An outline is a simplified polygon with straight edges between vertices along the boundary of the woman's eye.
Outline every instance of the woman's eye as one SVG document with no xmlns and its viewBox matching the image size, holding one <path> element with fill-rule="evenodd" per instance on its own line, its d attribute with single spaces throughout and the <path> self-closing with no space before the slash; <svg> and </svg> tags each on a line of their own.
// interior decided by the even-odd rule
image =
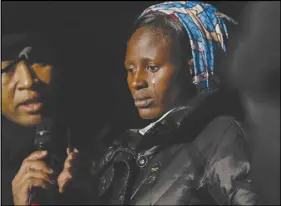
<svg viewBox="0 0 281 206">
<path fill-rule="evenodd" d="M 154 72 L 158 71 L 160 68 L 159 66 L 147 66 L 146 69 L 147 71 Z"/>
</svg>

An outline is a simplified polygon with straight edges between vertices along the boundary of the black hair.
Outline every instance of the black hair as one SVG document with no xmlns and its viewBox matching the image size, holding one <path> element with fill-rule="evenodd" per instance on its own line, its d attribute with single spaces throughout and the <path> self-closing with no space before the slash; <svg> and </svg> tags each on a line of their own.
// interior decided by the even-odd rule
<svg viewBox="0 0 281 206">
<path fill-rule="evenodd" d="M 170 16 L 161 12 L 156 12 L 152 11 L 154 12 L 149 12 L 138 19 L 135 23 L 134 27 L 134 31 L 142 27 L 148 27 L 158 29 L 164 34 L 168 34 L 171 39 L 174 37 L 177 39 L 180 47 L 180 55 L 181 61 L 186 63 L 188 60 L 192 58 L 192 56 L 190 42 L 187 32 L 182 23 Z"/>
</svg>

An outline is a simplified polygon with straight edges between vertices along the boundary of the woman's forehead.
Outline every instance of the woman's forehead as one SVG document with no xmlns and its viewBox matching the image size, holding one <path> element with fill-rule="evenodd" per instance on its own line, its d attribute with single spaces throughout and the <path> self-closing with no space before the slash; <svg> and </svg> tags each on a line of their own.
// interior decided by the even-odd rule
<svg viewBox="0 0 281 206">
<path fill-rule="evenodd" d="M 140 56 L 144 57 L 155 58 L 160 55 L 165 56 L 169 53 L 170 49 L 170 45 L 168 41 L 161 35 L 155 33 L 149 32 L 144 32 L 142 33 L 135 33 L 130 40 L 128 44 L 127 51 L 127 55 L 132 56 Z"/>
<path fill-rule="evenodd" d="M 142 56 L 146 56 L 151 58 L 155 58 L 161 56 L 165 58 L 166 58 L 170 57 L 173 53 L 174 54 L 178 52 L 173 49 L 174 45 L 174 42 L 169 39 L 165 33 L 163 33 L 160 29 L 154 30 L 145 27 L 137 29 L 130 39 L 128 43 L 127 51 L 127 55 Z"/>
<path fill-rule="evenodd" d="M 129 43 L 132 42 L 134 46 L 134 44 L 135 44 L 146 45 L 144 46 L 152 45 L 154 46 L 159 44 L 169 46 L 169 44 L 167 44 L 168 39 L 164 36 L 163 32 L 162 32 L 158 30 L 154 30 L 147 28 L 141 28 L 137 30 L 136 31 L 132 36 L 129 42 Z"/>
</svg>

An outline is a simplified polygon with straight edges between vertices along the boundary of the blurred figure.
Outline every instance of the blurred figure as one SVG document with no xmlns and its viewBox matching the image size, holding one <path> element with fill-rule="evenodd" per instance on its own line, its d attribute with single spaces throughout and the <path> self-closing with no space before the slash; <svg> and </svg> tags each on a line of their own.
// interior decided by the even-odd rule
<svg viewBox="0 0 281 206">
<path fill-rule="evenodd" d="M 246 115 L 247 132 L 252 146 L 252 158 L 253 170 L 252 174 L 254 178 L 253 182 L 261 196 L 260 203 L 267 205 L 271 204 L 280 205 L 280 2 L 267 2 L 255 2 L 249 3 L 245 9 L 243 23 L 243 30 L 238 41 L 237 47 L 234 52 L 230 57 L 230 65 L 229 80 L 235 88 L 239 91 Z"/>
</svg>

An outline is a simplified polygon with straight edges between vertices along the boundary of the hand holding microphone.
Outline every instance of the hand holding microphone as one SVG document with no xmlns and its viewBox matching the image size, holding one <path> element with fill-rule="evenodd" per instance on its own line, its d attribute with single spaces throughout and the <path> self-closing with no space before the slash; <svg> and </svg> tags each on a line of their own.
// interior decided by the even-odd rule
<svg viewBox="0 0 281 206">
<path fill-rule="evenodd" d="M 55 183 L 50 177 L 53 173 L 53 170 L 47 166 L 47 164 L 42 160 L 47 157 L 48 153 L 47 151 L 36 151 L 26 158 L 24 160 L 17 174 L 12 182 L 12 189 L 14 201 L 14 205 L 29 205 L 29 196 L 32 189 L 34 187 L 47 189 L 51 185 Z"/>
<path fill-rule="evenodd" d="M 59 164 L 56 157 L 53 152 L 52 147 L 52 121 L 49 119 L 45 119 L 36 127 L 36 135 L 34 139 L 35 150 L 37 150 L 30 155 L 26 158 L 24 160 L 17 174 L 12 182 L 12 188 L 14 203 L 16 205 L 45 204 L 55 204 L 56 200 L 56 196 L 58 193 L 58 188 L 60 193 L 64 192 L 66 186 L 70 181 L 73 177 L 74 173 L 74 162 L 78 154 L 78 150 L 72 148 L 70 140 L 69 141 L 70 144 L 67 150 L 68 157 L 65 161 L 64 165 L 57 165 Z M 62 171 L 58 177 L 57 173 L 61 171 L 62 166 L 64 167 Z M 50 191 L 46 191 L 47 188 Z"/>
<path fill-rule="evenodd" d="M 12 189 L 14 200 L 14 205 L 28 205 L 34 203 L 39 203 L 45 202 L 45 200 L 50 198 L 43 198 L 42 194 L 46 193 L 41 189 L 47 189 L 56 184 L 56 180 L 54 177 L 55 172 L 51 167 L 52 163 L 50 158 L 51 154 L 51 131 L 52 121 L 49 119 L 45 119 L 38 125 L 37 125 L 35 138 L 34 139 L 35 152 L 34 152 L 26 158 L 24 160 L 17 174 L 12 182 Z"/>
</svg>

